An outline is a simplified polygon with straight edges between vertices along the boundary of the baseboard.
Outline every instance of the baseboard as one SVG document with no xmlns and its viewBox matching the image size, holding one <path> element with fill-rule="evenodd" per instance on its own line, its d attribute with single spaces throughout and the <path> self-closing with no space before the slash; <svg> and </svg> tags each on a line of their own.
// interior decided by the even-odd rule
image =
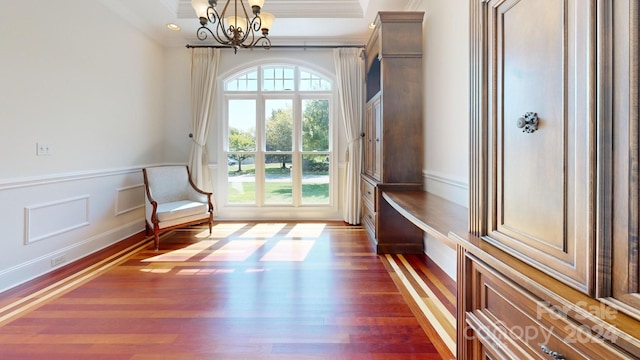
<svg viewBox="0 0 640 360">
<path fill-rule="evenodd" d="M 54 270 L 59 267 L 84 257 L 136 234 L 144 230 L 143 220 L 129 223 L 96 235 L 63 248 L 15 266 L 0 271 L 0 292 L 2 292 Z"/>
</svg>

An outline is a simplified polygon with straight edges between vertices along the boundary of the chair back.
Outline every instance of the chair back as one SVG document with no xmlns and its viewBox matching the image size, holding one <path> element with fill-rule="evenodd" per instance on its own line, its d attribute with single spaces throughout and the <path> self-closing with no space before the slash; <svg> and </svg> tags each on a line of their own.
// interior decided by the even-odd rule
<svg viewBox="0 0 640 360">
<path fill-rule="evenodd" d="M 157 167 L 150 167 L 145 169 L 147 184 L 153 199 L 159 203 L 164 203 L 182 200 L 189 198 L 189 189 L 190 187 L 188 170 L 186 166 L 159 166 Z"/>
</svg>

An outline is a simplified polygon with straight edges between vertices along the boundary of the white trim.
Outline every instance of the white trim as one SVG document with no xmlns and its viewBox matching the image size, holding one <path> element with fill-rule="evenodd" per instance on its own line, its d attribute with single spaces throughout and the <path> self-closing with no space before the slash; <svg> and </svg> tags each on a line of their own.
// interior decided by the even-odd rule
<svg viewBox="0 0 640 360">
<path fill-rule="evenodd" d="M 120 195 L 130 190 L 135 189 L 143 188 L 144 192 L 144 184 L 139 184 L 116 189 L 115 205 L 114 208 L 115 212 L 115 216 L 119 216 L 121 215 L 135 210 L 144 207 L 144 195 L 140 198 L 140 202 L 138 205 L 120 210 Z"/>
<path fill-rule="evenodd" d="M 65 255 L 65 262 L 58 265 L 60 265 L 75 261 L 88 255 L 94 253 L 144 230 L 143 220 L 137 220 L 109 230 L 55 251 L 5 269 L 0 270 L 0 292 L 26 282 L 51 271 L 52 267 L 51 259 Z"/>
<path fill-rule="evenodd" d="M 161 164 L 156 164 L 154 165 L 147 165 L 123 168 L 96 170 L 64 173 L 18 178 L 0 180 L 0 191 L 20 188 L 52 184 L 57 183 L 84 180 L 93 178 L 114 176 L 139 172 L 145 167 L 156 166 Z"/>
<path fill-rule="evenodd" d="M 428 172 L 424 171 L 423 175 L 427 180 L 436 181 L 441 183 L 459 188 L 464 190 L 468 190 L 468 182 L 466 182 L 442 175 L 432 172 Z"/>
<path fill-rule="evenodd" d="M 68 198 L 56 201 L 29 206 L 25 208 L 25 244 L 30 244 L 39 241 L 89 225 L 89 215 L 90 207 L 89 203 L 90 195 L 83 195 L 76 197 Z M 36 220 L 35 214 L 42 209 L 52 208 L 61 205 L 72 203 L 73 202 L 84 202 L 84 213 L 79 216 L 84 219 L 76 223 L 71 223 L 66 226 L 37 236 L 31 237 L 36 223 L 35 218 Z"/>
<path fill-rule="evenodd" d="M 469 187 L 468 182 L 467 182 L 447 176 L 433 172 L 423 171 L 424 187 L 426 191 L 456 203 L 463 206 L 468 207 Z"/>
</svg>

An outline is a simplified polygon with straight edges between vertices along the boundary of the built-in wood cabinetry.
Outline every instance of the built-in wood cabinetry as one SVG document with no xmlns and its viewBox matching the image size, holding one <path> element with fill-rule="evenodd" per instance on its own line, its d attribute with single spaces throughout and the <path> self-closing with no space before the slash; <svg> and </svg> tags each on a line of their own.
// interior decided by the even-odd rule
<svg viewBox="0 0 640 360">
<path fill-rule="evenodd" d="M 511 358 L 556 359 L 599 359 L 640 358 L 640 273 L 639 234 L 640 228 L 639 139 L 638 112 L 640 85 L 640 4 L 631 0 L 470 0 L 471 28 L 471 88 L 469 233 L 453 233 L 449 236 L 458 242 L 458 359 Z"/>
<path fill-rule="evenodd" d="M 423 137 L 422 127 L 423 121 L 422 28 L 424 12 L 379 12 L 374 23 L 375 28 L 365 49 L 367 79 L 366 88 L 367 98 L 364 129 L 364 167 L 361 180 L 362 184 L 363 222 L 376 246 L 378 252 L 390 253 L 401 252 L 405 253 L 422 252 L 422 232 L 414 227 L 404 226 L 406 219 L 388 209 L 380 194 L 383 189 L 422 189 Z"/>
</svg>

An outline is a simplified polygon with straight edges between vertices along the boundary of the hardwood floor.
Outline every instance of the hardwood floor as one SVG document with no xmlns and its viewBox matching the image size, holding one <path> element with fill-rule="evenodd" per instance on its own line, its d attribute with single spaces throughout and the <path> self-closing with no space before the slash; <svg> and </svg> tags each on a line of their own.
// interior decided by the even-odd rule
<svg viewBox="0 0 640 360">
<path fill-rule="evenodd" d="M 16 359 L 437 359 L 454 357 L 428 321 L 407 296 L 410 292 L 395 285 L 397 276 L 388 259 L 374 254 L 362 228 L 338 223 L 251 223 L 230 222 L 215 224 L 212 237 L 203 226 L 173 231 L 161 237 L 161 251 L 153 251 L 153 242 L 138 236 L 0 295 L 0 358 Z M 430 283 L 433 279 L 423 257 L 409 257 L 406 264 L 414 263 L 422 279 Z M 435 296 L 447 307 L 456 303 L 451 298 L 451 284 L 444 284 Z"/>
</svg>

